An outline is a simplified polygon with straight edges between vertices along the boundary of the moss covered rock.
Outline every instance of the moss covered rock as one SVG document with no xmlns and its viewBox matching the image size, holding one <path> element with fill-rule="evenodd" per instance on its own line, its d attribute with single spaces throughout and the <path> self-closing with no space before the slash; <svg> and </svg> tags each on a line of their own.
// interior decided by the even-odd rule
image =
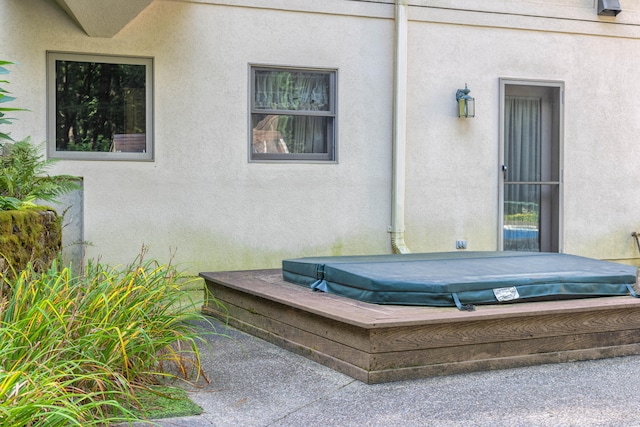
<svg viewBox="0 0 640 427">
<path fill-rule="evenodd" d="M 55 211 L 45 210 L 29 209 L 25 210 L 14 210 L 0 211 L 0 271 L 11 270 L 20 271 L 30 262 L 39 270 L 49 265 L 61 251 L 62 243 L 61 221 Z"/>
</svg>

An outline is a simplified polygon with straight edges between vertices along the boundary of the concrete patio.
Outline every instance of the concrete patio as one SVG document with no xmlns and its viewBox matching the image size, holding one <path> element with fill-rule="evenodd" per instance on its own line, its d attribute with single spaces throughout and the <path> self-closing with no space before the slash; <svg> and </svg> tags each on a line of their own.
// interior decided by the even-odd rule
<svg viewBox="0 0 640 427">
<path fill-rule="evenodd" d="M 640 356 L 634 356 L 463 374 L 382 384 L 368 385 L 255 337 L 251 336 L 213 320 L 219 335 L 208 335 L 209 348 L 203 348 L 203 363 L 211 384 L 190 391 L 191 398 L 205 410 L 201 416 L 160 420 L 159 425 L 166 427 L 241 426 L 453 426 L 462 425 L 485 426 L 640 426 L 640 403 L 636 397 L 640 387 Z"/>
</svg>

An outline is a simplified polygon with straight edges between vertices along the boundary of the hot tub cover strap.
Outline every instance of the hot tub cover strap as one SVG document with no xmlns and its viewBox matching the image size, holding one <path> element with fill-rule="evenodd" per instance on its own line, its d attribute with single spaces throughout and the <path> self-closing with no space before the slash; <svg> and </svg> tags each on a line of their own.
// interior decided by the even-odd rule
<svg viewBox="0 0 640 427">
<path fill-rule="evenodd" d="M 452 293 L 452 296 L 456 306 L 459 310 L 464 311 L 474 311 L 475 307 L 471 304 L 462 304 L 459 299 L 459 298 L 456 293 Z"/>
</svg>

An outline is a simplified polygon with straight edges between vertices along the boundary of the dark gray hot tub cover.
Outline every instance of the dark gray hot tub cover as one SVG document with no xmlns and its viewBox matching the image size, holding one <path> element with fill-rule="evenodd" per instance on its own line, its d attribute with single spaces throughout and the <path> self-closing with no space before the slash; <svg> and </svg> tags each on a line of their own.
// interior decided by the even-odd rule
<svg viewBox="0 0 640 427">
<path fill-rule="evenodd" d="M 520 301 L 535 298 L 576 298 L 598 296 L 634 295 L 633 286 L 636 282 L 637 271 L 636 267 L 566 254 L 521 252 L 451 252 L 437 253 L 301 258 L 282 261 L 283 277 L 287 281 L 317 290 L 340 295 L 369 303 L 402 305 L 455 306 L 461 309 L 472 309 L 472 304 L 486 304 L 509 301 Z"/>
</svg>

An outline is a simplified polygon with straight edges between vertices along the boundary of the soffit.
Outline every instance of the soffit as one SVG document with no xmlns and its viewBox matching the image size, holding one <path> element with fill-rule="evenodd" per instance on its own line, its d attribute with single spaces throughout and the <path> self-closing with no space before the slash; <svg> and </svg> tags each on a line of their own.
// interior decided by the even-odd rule
<svg viewBox="0 0 640 427">
<path fill-rule="evenodd" d="M 59 6 L 91 37 L 103 37 L 110 38 L 114 36 L 148 6 L 154 0 L 56 0 Z"/>
</svg>

